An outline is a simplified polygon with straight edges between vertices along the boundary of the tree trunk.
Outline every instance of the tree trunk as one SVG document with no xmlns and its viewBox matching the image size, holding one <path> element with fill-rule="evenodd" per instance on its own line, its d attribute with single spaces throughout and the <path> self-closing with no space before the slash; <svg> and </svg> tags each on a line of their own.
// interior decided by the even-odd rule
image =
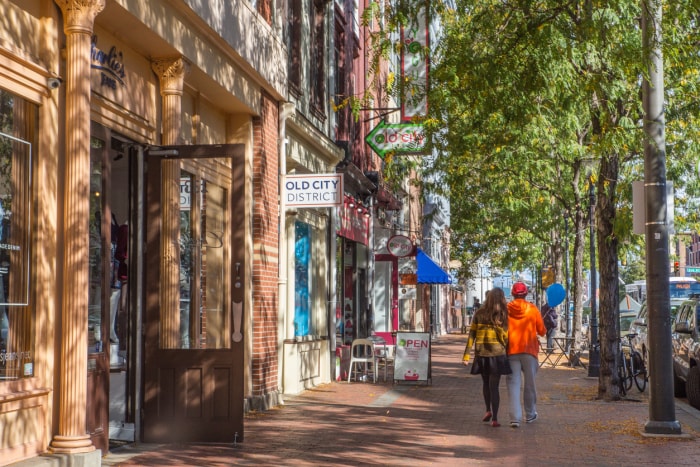
<svg viewBox="0 0 700 467">
<path fill-rule="evenodd" d="M 580 161 L 574 164 L 574 171 L 572 179 L 572 191 L 574 194 L 574 209 L 571 214 L 573 223 L 569 232 L 574 232 L 573 247 L 572 274 L 570 279 L 572 284 L 572 292 L 570 296 L 574 303 L 574 310 L 572 332 L 572 336 L 575 340 L 574 348 L 588 337 L 581 334 L 582 324 L 583 302 L 583 263 L 585 242 L 584 231 L 584 226 L 586 221 L 583 209 L 581 193 L 579 191 L 579 184 L 581 172 L 581 164 Z"/>
<path fill-rule="evenodd" d="M 574 312 L 573 323 L 573 330 L 572 334 L 575 338 L 577 343 L 588 338 L 588 336 L 582 334 L 583 296 L 584 285 L 583 272 L 583 263 L 585 243 L 585 228 L 586 222 L 585 215 L 580 207 L 574 214 L 574 221 L 573 230 L 575 233 L 574 237 L 573 264 L 573 273 L 572 277 L 573 287 Z"/>
<path fill-rule="evenodd" d="M 598 398 L 608 401 L 620 399 L 619 381 L 617 375 L 617 363 L 620 357 L 617 342 L 619 335 L 619 322 L 618 241 L 614 231 L 614 225 L 616 213 L 616 190 L 619 168 L 619 157 L 615 154 L 605 156 L 601 159 L 600 174 L 597 184 L 597 194 L 596 219 L 597 247 L 599 262 L 598 268 L 600 276 L 599 285 L 599 318 L 600 364 Z"/>
</svg>

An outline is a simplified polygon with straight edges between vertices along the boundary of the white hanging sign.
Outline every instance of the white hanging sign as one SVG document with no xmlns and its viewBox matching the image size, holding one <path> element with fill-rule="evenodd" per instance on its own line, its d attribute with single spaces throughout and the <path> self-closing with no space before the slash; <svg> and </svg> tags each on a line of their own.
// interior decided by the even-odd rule
<svg viewBox="0 0 700 467">
<path fill-rule="evenodd" d="M 342 174 L 305 174 L 301 175 L 293 174 L 284 176 L 283 193 L 285 203 L 287 207 L 337 207 L 343 205 L 343 198 L 344 190 Z"/>
</svg>

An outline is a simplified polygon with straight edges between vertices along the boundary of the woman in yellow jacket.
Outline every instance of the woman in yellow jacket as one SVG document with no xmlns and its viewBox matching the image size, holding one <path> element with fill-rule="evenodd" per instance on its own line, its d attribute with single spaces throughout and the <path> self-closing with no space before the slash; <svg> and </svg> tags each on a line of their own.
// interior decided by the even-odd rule
<svg viewBox="0 0 700 467">
<path fill-rule="evenodd" d="M 471 374 L 481 374 L 483 384 L 482 388 L 486 411 L 482 421 L 491 423 L 492 427 L 499 427 L 498 414 L 500 401 L 499 388 L 501 375 L 506 375 L 511 373 L 506 351 L 508 332 L 507 302 L 502 289 L 494 288 L 487 293 L 485 304 L 477 310 L 471 323 L 468 341 L 463 356 L 463 365 L 467 365 L 469 361 L 470 351 L 474 344 L 475 350 L 475 357 L 471 369 Z"/>
<path fill-rule="evenodd" d="M 539 365 L 538 361 L 539 345 L 538 336 L 546 335 L 546 329 L 540 312 L 534 304 L 526 300 L 528 289 L 527 285 L 522 282 L 515 282 L 510 290 L 515 299 L 508 303 L 508 321 L 509 335 L 507 352 L 512 372 L 507 378 L 507 384 L 510 404 L 509 408 L 511 428 L 517 428 L 521 425 L 523 408 L 520 397 L 521 389 L 521 372 L 524 380 L 523 399 L 526 423 L 534 422 L 537 418 L 536 401 L 537 397 L 535 379 Z"/>
</svg>

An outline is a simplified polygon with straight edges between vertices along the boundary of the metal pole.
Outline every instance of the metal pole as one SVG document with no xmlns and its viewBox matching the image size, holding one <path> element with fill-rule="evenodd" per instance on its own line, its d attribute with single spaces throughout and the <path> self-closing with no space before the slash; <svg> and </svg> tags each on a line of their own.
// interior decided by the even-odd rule
<svg viewBox="0 0 700 467">
<path fill-rule="evenodd" d="M 569 338 L 572 336 L 572 313 L 569 306 L 569 252 L 568 229 L 568 214 L 564 214 L 565 228 L 565 250 L 564 254 L 565 258 L 565 302 L 566 324 L 566 337 Z"/>
<path fill-rule="evenodd" d="M 337 277 L 338 273 L 337 262 L 337 245 L 336 226 L 338 214 L 338 207 L 331 207 L 329 210 L 329 226 L 328 230 L 329 258 L 329 285 L 328 316 L 329 328 L 328 328 L 330 360 L 330 372 L 332 380 L 335 381 L 340 376 L 335 371 L 340 367 L 336 363 L 337 331 L 337 320 L 336 315 L 338 307 L 337 284 Z M 343 318 L 341 310 L 341 318 L 341 322 Z"/>
<path fill-rule="evenodd" d="M 484 267 L 479 265 L 480 269 L 480 302 L 483 303 L 485 298 L 484 295 Z"/>
<path fill-rule="evenodd" d="M 595 247 L 595 228 L 594 215 L 595 195 L 592 176 L 589 175 L 589 220 L 590 230 L 589 234 L 590 252 L 590 303 L 591 315 L 590 319 L 591 339 L 589 355 L 588 377 L 598 377 L 600 364 L 600 350 L 598 336 L 597 303 L 597 279 Z"/>
<path fill-rule="evenodd" d="M 666 191 L 664 99 L 663 63 L 661 47 L 662 0 L 642 0 L 642 26 L 643 48 L 647 55 L 649 79 L 643 81 L 642 95 L 645 114 L 644 129 L 647 136 L 645 143 L 645 204 L 646 224 L 645 229 L 647 266 L 646 270 L 648 321 L 650 392 L 649 407 L 649 419 L 645 425 L 645 432 L 659 434 L 681 434 L 680 422 L 676 421 L 673 388 L 673 376 L 670 311 L 669 267 L 669 241 L 666 202 L 667 198 Z"/>
</svg>

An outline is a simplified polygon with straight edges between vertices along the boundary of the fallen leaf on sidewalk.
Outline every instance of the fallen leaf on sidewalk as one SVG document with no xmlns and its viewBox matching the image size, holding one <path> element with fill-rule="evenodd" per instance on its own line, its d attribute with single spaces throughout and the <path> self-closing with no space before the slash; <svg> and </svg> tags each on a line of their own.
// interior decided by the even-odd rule
<svg viewBox="0 0 700 467">
<path fill-rule="evenodd" d="M 626 420 L 611 420 L 603 422 L 587 422 L 585 425 L 593 432 L 603 433 L 604 432 L 610 432 L 617 435 L 627 435 L 635 438 L 635 442 L 639 444 L 650 445 L 664 445 L 670 442 L 681 441 L 695 441 L 698 435 L 691 427 L 685 434 L 690 434 L 694 437 L 651 437 L 643 436 L 644 426 L 644 422 L 634 419 L 628 419 Z"/>
</svg>

